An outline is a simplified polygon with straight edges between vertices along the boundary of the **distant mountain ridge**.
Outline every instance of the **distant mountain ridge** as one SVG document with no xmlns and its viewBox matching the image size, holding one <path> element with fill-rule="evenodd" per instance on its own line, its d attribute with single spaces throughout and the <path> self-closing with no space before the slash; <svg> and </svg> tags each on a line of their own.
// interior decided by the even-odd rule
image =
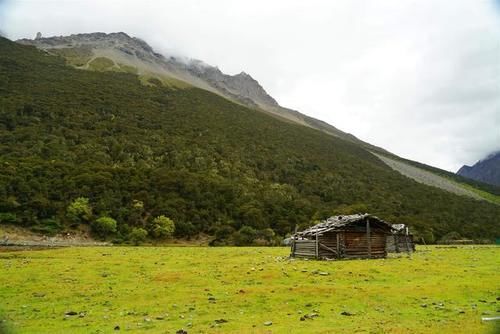
<svg viewBox="0 0 500 334">
<path fill-rule="evenodd" d="M 307 126 L 380 152 L 387 151 L 362 141 L 351 134 L 344 132 L 325 122 L 303 114 L 297 111 L 280 106 L 277 101 L 266 92 L 259 82 L 244 72 L 234 75 L 224 74 L 218 67 L 209 65 L 200 60 L 183 57 L 163 55 L 154 51 L 152 47 L 140 38 L 132 37 L 123 32 L 111 33 L 94 32 L 90 33 L 75 34 L 67 36 L 42 37 L 40 33 L 33 39 L 22 39 L 15 41 L 21 44 L 33 46 L 64 57 L 69 64 L 81 69 L 118 71 L 123 72 L 133 72 L 143 77 L 146 81 L 150 78 L 158 78 L 165 84 L 170 86 L 185 87 L 189 85 L 207 90 L 249 107 L 263 111 L 295 123 Z"/>
<path fill-rule="evenodd" d="M 458 175 L 493 185 L 500 186 L 500 151 L 491 154 L 484 159 L 481 160 L 472 166 L 465 165 L 460 168 L 457 173 Z"/>
</svg>

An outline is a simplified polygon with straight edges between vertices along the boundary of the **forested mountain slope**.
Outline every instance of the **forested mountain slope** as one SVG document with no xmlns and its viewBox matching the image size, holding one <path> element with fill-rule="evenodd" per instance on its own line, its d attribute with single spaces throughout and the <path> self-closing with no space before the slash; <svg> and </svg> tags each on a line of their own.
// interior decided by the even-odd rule
<svg viewBox="0 0 500 334">
<path fill-rule="evenodd" d="M 369 212 L 395 223 L 407 223 L 430 243 L 453 231 L 469 238 L 494 238 L 500 234 L 500 206 L 456 195 L 417 183 L 392 170 L 376 157 L 360 146 L 301 125 L 289 123 L 234 103 L 207 91 L 196 88 L 174 89 L 155 81 L 153 86 L 143 86 L 136 75 L 127 73 L 81 71 L 65 65 L 64 60 L 29 46 L 24 46 L 0 38 L 0 223 L 12 223 L 44 231 L 70 228 L 75 222 L 67 208 L 78 197 L 88 198 L 92 209 L 80 223 L 89 224 L 102 215 L 117 219 L 118 229 L 112 236 L 118 241 L 128 239 L 134 227 L 150 231 L 151 218 L 164 214 L 176 222 L 176 236 L 187 237 L 203 232 L 215 236 L 215 243 L 249 244 L 258 238 L 263 244 L 291 232 L 296 225 L 302 226 L 335 213 Z"/>
<path fill-rule="evenodd" d="M 266 92 L 259 82 L 244 72 L 234 75 L 225 74 L 218 67 L 210 65 L 202 61 L 184 56 L 163 55 L 154 51 L 152 47 L 142 40 L 122 32 L 110 33 L 95 32 L 69 35 L 69 36 L 38 37 L 34 39 L 21 39 L 16 42 L 27 45 L 33 45 L 52 54 L 60 55 L 65 58 L 67 64 L 80 69 L 99 71 L 129 72 L 139 75 L 142 81 L 158 80 L 167 86 L 184 88 L 188 86 L 194 86 L 218 94 L 238 103 L 256 110 L 260 110 L 298 124 L 304 125 L 381 152 L 385 151 L 362 141 L 350 134 L 342 131 L 327 123 L 291 109 L 280 106 L 277 101 Z"/>
</svg>

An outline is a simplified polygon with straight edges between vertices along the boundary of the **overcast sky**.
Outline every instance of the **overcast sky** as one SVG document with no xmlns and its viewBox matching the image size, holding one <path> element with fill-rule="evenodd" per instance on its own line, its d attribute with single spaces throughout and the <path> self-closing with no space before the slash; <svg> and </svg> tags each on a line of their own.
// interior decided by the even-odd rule
<svg viewBox="0 0 500 334">
<path fill-rule="evenodd" d="M 380 146 L 401 156 L 453 171 L 463 164 L 469 164 L 500 148 L 500 0 L 323 0 L 273 0 L 207 0 L 124 1 L 85 0 L 63 1 L 22 0 L 10 1 L 0 0 L 0 31 L 10 39 L 31 38 L 39 31 L 45 36 L 98 31 L 109 32 L 122 31 L 145 40 L 161 53 L 173 53 L 203 60 L 232 75 L 244 71 L 252 75 L 282 105 L 323 120 L 370 143 Z"/>
</svg>

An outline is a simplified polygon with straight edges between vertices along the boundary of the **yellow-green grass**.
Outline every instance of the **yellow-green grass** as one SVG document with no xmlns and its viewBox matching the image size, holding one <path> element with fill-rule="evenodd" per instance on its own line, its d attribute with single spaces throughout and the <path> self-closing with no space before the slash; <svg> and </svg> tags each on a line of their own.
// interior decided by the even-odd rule
<svg viewBox="0 0 500 334">
<path fill-rule="evenodd" d="M 56 48 L 50 49 L 51 53 L 59 55 L 66 59 L 67 64 L 77 67 L 80 67 L 85 65 L 91 60 L 92 56 L 92 50 L 88 47 L 74 47 L 70 48 Z"/>
<path fill-rule="evenodd" d="M 500 205 L 500 196 L 484 191 L 470 185 L 462 183 L 457 183 L 462 187 L 471 191 L 482 197 L 486 200 L 492 203 Z"/>
<path fill-rule="evenodd" d="M 0 252 L 0 306 L 9 327 L 16 333 L 112 333 L 117 325 L 121 332 L 174 333 L 182 327 L 190 333 L 485 333 L 494 331 L 492 322 L 482 322 L 481 317 L 496 316 L 500 303 L 497 299 L 500 286 L 500 248 L 493 246 L 430 247 L 421 247 L 410 257 L 404 255 L 377 260 L 327 261 L 287 260 L 288 248 L 130 247 L 72 248 L 38 251 Z M 74 311 L 82 315 L 64 316 L 66 311 Z M 300 321 L 300 317 L 313 318 Z"/>
<path fill-rule="evenodd" d="M 110 70 L 115 66 L 115 62 L 112 60 L 106 57 L 97 57 L 88 63 L 89 69 L 97 71 L 105 71 Z"/>
<path fill-rule="evenodd" d="M 164 85 L 167 87 L 174 89 L 178 88 L 181 89 L 191 88 L 194 86 L 192 86 L 186 82 L 180 80 L 175 78 L 164 75 L 157 74 L 149 72 L 148 72 L 139 76 L 141 83 L 147 86 L 155 85 L 150 82 L 150 79 L 154 79 L 158 80 Z"/>
</svg>

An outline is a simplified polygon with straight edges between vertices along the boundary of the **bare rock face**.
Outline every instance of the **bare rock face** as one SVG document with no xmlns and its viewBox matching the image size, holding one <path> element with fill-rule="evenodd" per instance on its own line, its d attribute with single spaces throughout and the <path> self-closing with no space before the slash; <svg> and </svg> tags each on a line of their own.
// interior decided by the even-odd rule
<svg viewBox="0 0 500 334">
<path fill-rule="evenodd" d="M 258 82 L 245 72 L 231 76 L 223 73 L 216 67 L 211 66 L 193 61 L 186 65 L 186 69 L 192 74 L 204 80 L 217 89 L 245 104 L 255 105 L 263 109 L 266 109 L 270 107 L 279 107 L 278 103 L 269 95 Z M 247 99 L 253 102 L 252 104 L 246 101 Z"/>
</svg>

